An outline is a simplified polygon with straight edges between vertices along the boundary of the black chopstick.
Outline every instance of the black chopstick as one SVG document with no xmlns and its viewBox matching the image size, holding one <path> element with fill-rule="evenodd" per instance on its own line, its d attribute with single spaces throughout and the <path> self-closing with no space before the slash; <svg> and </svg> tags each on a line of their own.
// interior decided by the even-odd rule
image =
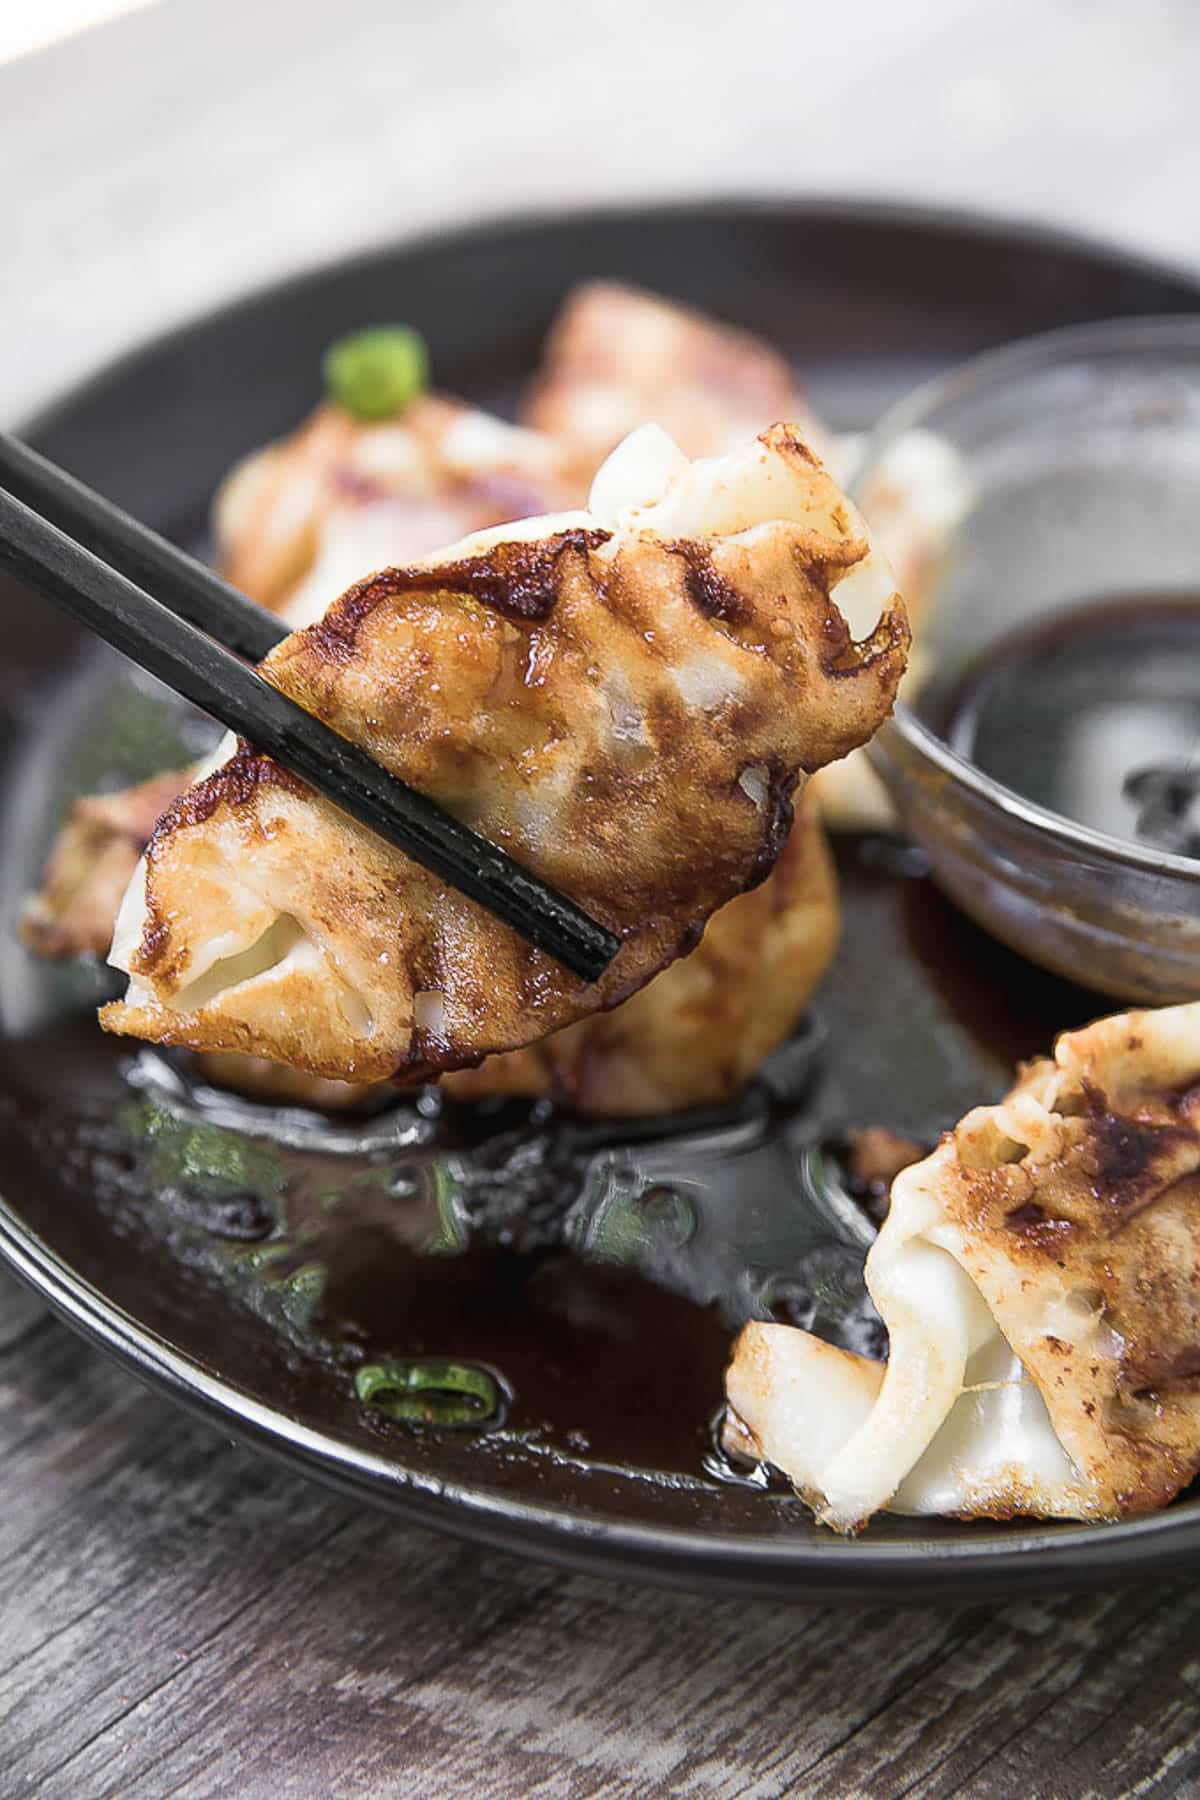
<svg viewBox="0 0 1200 1800">
<path fill-rule="evenodd" d="M 278 618 L 228 584 L 215 573 L 16 438 L 0 432 L 0 487 L 149 593 L 163 597 L 173 613 L 195 625 L 234 652 L 256 663 L 288 634 Z"/>
<path fill-rule="evenodd" d="M 151 674 L 278 761 L 363 825 L 476 901 L 585 980 L 597 980 L 618 950 L 620 941 L 567 898 L 538 880 L 500 850 L 376 764 L 371 758 L 280 693 L 237 656 L 4 489 L 0 487 L 0 566 L 37 590 Z M 175 559 L 191 561 L 160 539 L 153 564 L 164 571 L 160 590 L 173 601 Z M 115 529 L 102 515 L 107 504 L 84 488 L 87 518 L 103 532 Z M 137 527 L 124 539 L 132 554 L 148 554 L 136 541 L 143 528 Z M 204 591 L 189 570 L 189 592 L 194 599 Z M 243 608 L 257 610 L 233 590 L 220 585 Z M 26 493 L 39 473 L 25 464 Z"/>
</svg>

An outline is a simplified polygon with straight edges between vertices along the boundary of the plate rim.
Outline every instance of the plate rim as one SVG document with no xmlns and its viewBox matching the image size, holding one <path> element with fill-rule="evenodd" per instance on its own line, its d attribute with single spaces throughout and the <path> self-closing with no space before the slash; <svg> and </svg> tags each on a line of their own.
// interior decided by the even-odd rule
<svg viewBox="0 0 1200 1800">
<path fill-rule="evenodd" d="M 839 218 L 869 226 L 940 232 L 998 243 L 1016 238 L 1049 252 L 1101 259 L 1132 274 L 1193 288 L 1200 303 L 1200 268 L 1137 250 L 1099 233 L 1012 213 L 865 194 L 807 193 L 743 194 L 733 191 L 712 197 L 660 197 L 635 203 L 607 202 L 577 210 L 561 205 L 508 210 L 375 242 L 344 256 L 317 259 L 274 279 L 266 279 L 208 309 L 200 308 L 97 364 L 59 393 L 50 395 L 28 412 L 10 429 L 31 440 L 56 427 L 68 411 L 95 398 L 110 383 L 122 380 L 142 363 L 180 343 L 201 326 L 224 327 L 272 296 L 280 297 L 337 273 L 353 276 L 395 255 L 437 253 L 525 233 L 609 223 L 647 223 L 655 219 L 691 220 L 773 216 L 799 224 L 808 219 Z"/>
<path fill-rule="evenodd" d="M 257 1450 L 347 1495 L 395 1510 L 430 1528 L 509 1552 L 517 1548 L 565 1567 L 689 1588 L 698 1584 L 736 1594 L 853 1602 L 880 1597 L 914 1603 L 950 1599 L 961 1574 L 977 1598 L 1041 1591 L 1050 1583 L 1070 1588 L 1160 1574 L 1200 1546 L 1200 1499 L 1187 1512 L 1164 1509 L 1141 1517 L 1098 1524 L 1011 1521 L 1003 1538 L 958 1538 L 921 1544 L 825 1534 L 796 1542 L 778 1534 L 743 1533 L 722 1540 L 701 1529 L 612 1519 L 516 1498 L 484 1484 L 427 1476 L 312 1427 L 260 1401 L 169 1345 L 73 1270 L 0 1199 L 0 1259 L 69 1326 L 152 1388 Z M 1119 1570 L 1110 1556 L 1116 1539 L 1121 1547 Z"/>
<path fill-rule="evenodd" d="M 155 1390 L 270 1457 L 355 1498 L 387 1507 L 427 1527 L 579 1571 L 749 1596 L 823 1601 L 954 1602 L 1106 1584 L 1164 1573 L 1200 1550 L 1200 1499 L 1178 1508 L 1100 1525 L 1012 1521 L 1002 1538 L 962 1536 L 931 1543 L 745 1532 L 722 1538 L 699 1528 L 608 1517 L 514 1496 L 485 1482 L 432 1477 L 308 1425 L 256 1399 L 148 1329 L 71 1268 L 0 1196 L 0 1259 L 74 1330 Z M 1119 271 L 1193 290 L 1200 310 L 1200 270 L 1124 247 L 1097 234 L 996 212 L 861 195 L 732 193 L 710 198 L 658 198 L 644 202 L 521 210 L 383 240 L 348 255 L 311 263 L 181 319 L 104 362 L 40 405 L 16 429 L 34 442 L 150 359 L 181 344 L 201 328 L 226 328 L 273 296 L 280 300 L 334 273 L 362 276 L 384 259 L 442 252 L 554 229 L 681 220 L 773 220 L 798 227 L 815 219 L 965 237 L 1104 261 Z"/>
</svg>

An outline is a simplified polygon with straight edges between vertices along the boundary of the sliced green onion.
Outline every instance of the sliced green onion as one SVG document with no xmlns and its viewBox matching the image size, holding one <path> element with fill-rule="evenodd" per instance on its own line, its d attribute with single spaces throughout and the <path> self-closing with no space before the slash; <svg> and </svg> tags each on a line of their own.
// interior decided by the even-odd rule
<svg viewBox="0 0 1200 1800">
<path fill-rule="evenodd" d="M 409 326 L 383 325 L 365 329 L 336 340 L 325 352 L 322 365 L 324 381 L 329 394 L 352 415 L 366 421 L 378 421 L 401 413 L 429 384 L 429 356 L 423 338 Z"/>
<path fill-rule="evenodd" d="M 394 1362 L 363 1365 L 356 1371 L 355 1386 L 359 1401 L 399 1421 L 434 1426 L 481 1425 L 499 1416 L 503 1396 L 498 1380 L 487 1371 L 474 1365 L 438 1360 Z"/>
</svg>

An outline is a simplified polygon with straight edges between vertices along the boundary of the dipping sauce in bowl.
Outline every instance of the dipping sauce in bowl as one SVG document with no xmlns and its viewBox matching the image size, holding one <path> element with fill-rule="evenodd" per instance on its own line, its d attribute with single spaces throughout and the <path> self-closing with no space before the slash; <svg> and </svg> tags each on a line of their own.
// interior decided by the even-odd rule
<svg viewBox="0 0 1200 1800">
<path fill-rule="evenodd" d="M 1142 841 L 1182 855 L 1200 856 L 1200 819 L 1193 819 L 1193 803 L 1200 803 L 1200 595 L 1148 595 L 1088 601 L 1000 640 L 946 692 L 935 676 L 925 685 L 916 707 L 951 750 L 1018 795 L 1093 830 Z"/>
<path fill-rule="evenodd" d="M 869 520 L 871 492 L 908 437 L 934 438 L 956 463 L 965 502 L 940 548 L 937 572 L 914 608 L 914 654 L 901 703 L 869 749 L 908 833 L 927 851 L 936 880 L 977 922 L 1037 964 L 1116 997 L 1160 1005 L 1200 994 L 1200 318 L 1176 318 L 1071 329 L 984 356 L 897 407 L 876 432 L 853 486 Z"/>
</svg>

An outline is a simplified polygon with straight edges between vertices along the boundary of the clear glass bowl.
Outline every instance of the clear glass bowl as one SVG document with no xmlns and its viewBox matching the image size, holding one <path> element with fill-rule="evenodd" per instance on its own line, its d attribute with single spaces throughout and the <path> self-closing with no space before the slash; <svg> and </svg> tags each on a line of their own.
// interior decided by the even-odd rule
<svg viewBox="0 0 1200 1800">
<path fill-rule="evenodd" d="M 869 518 L 872 494 L 914 433 L 933 434 L 960 459 L 964 500 L 914 617 L 916 651 L 902 702 L 871 748 L 871 760 L 886 782 L 907 831 L 928 852 L 937 881 L 978 923 L 1032 960 L 1104 993 L 1155 1004 L 1200 995 L 1200 862 L 1137 840 L 1132 815 L 1125 834 L 1076 822 L 1004 786 L 950 746 L 923 700 L 1013 632 L 1092 600 L 1137 594 L 1200 599 L 1200 318 L 1168 318 L 1059 331 L 982 357 L 909 397 L 885 417 L 867 445 L 853 485 Z M 1200 654 L 1193 680 L 1200 695 Z"/>
</svg>

